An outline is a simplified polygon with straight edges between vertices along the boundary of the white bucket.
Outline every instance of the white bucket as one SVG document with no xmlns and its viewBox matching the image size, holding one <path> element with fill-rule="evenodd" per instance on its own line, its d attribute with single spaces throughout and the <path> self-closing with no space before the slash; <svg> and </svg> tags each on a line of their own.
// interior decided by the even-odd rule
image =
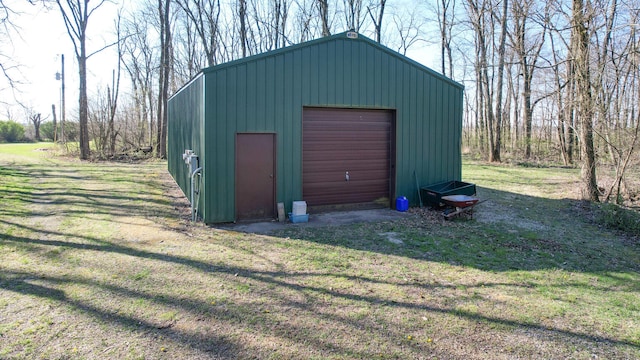
<svg viewBox="0 0 640 360">
<path fill-rule="evenodd" d="M 307 206 L 306 201 L 294 201 L 293 204 L 292 210 L 292 214 L 296 216 L 299 215 L 305 215 L 307 211 Z"/>
</svg>

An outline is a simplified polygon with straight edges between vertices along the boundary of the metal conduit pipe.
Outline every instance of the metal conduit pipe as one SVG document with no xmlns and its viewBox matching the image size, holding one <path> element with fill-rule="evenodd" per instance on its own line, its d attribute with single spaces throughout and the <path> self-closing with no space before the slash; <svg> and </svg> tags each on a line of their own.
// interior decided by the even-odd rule
<svg viewBox="0 0 640 360">
<path fill-rule="evenodd" d="M 195 202 L 194 197 L 194 177 L 202 171 L 202 167 L 199 167 L 193 171 L 190 176 L 191 182 L 191 195 L 190 199 L 191 207 L 191 212 L 192 222 L 196 222 L 196 215 L 195 211 L 197 211 L 197 210 L 194 205 Z"/>
</svg>

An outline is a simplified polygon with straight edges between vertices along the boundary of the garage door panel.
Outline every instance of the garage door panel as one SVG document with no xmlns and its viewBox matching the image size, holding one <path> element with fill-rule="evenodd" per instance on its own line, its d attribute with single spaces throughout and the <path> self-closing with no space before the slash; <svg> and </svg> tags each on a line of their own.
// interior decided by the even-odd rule
<svg viewBox="0 0 640 360">
<path fill-rule="evenodd" d="M 354 174 L 357 171 L 374 171 L 384 166 L 385 160 L 381 159 L 365 160 L 355 159 L 353 160 L 345 160 L 342 162 L 343 168 L 337 169 L 335 167 L 335 163 L 331 162 L 319 161 L 316 165 L 313 170 L 309 170 L 305 172 L 304 176 L 311 174 L 317 174 L 331 172 L 339 172 L 344 175 L 344 171 L 349 171 Z"/>
<path fill-rule="evenodd" d="M 382 191 L 384 187 L 388 186 L 388 182 L 386 182 L 379 180 L 374 180 L 372 181 L 365 181 L 355 182 L 345 185 L 344 183 L 336 182 L 312 183 L 308 185 L 307 190 L 314 190 L 326 192 L 333 192 L 337 194 L 342 194 L 369 191 Z M 335 191 L 331 190 L 334 189 Z"/>
<path fill-rule="evenodd" d="M 321 134 L 315 134 L 309 135 L 304 139 L 310 146 L 321 146 L 328 141 L 333 143 L 344 142 L 356 142 L 377 141 L 375 142 L 384 141 L 388 141 L 387 136 L 389 132 L 343 132 L 325 131 Z"/>
<path fill-rule="evenodd" d="M 342 141 L 332 141 L 327 144 L 319 144 L 319 142 L 311 142 L 308 146 L 309 148 L 305 150 L 303 154 L 307 154 L 314 151 L 329 151 L 341 149 L 348 150 L 375 150 L 388 152 L 388 142 L 383 140 L 378 140 L 360 139 L 356 141 L 353 138 Z"/>
<path fill-rule="evenodd" d="M 309 149 L 326 147 L 336 143 L 348 143 L 371 142 L 388 142 L 387 135 L 388 137 L 388 132 L 325 132 L 322 134 L 315 134 L 305 137 L 305 140 L 310 147 Z"/>
<path fill-rule="evenodd" d="M 373 202 L 389 197 L 390 185 L 391 128 L 392 116 L 391 111 L 351 109 L 309 109 L 304 109 L 303 120 L 303 196 L 309 205 L 331 205 L 355 203 Z M 349 174 L 349 182 L 345 177 L 347 170 Z"/>
<path fill-rule="evenodd" d="M 305 117 L 306 122 L 305 127 L 312 131 L 332 132 L 345 131 L 354 131 L 352 132 L 365 131 L 373 132 L 380 131 L 384 131 L 389 128 L 390 125 L 387 118 L 385 122 L 372 121 L 357 119 L 344 119 L 336 121 L 324 121 L 321 119 L 310 119 Z M 332 116 L 331 111 L 326 111 L 328 116 Z"/>
<path fill-rule="evenodd" d="M 337 182 L 352 183 L 360 181 L 387 181 L 385 172 L 375 169 L 367 169 L 363 170 L 357 170 L 349 171 L 349 181 L 346 180 L 346 172 L 342 171 L 316 172 L 303 175 L 303 181 L 308 184 L 323 182 Z"/>
<path fill-rule="evenodd" d="M 386 157 L 388 150 L 379 148 L 386 143 L 365 142 L 361 143 L 355 142 L 345 142 L 343 143 L 336 143 L 332 146 L 329 146 L 325 148 L 315 148 L 304 152 L 308 155 L 313 155 L 318 153 L 322 153 L 332 157 L 330 158 L 335 160 L 335 156 L 346 156 L 348 157 L 354 153 L 364 153 L 359 155 L 361 159 L 369 159 L 382 157 Z M 366 154 L 363 152 L 370 152 L 370 154 Z M 318 161 L 322 161 L 322 159 L 317 159 Z"/>
<path fill-rule="evenodd" d="M 310 108 L 305 110 L 305 120 L 312 122 L 318 122 L 328 124 L 332 124 L 350 122 L 355 122 L 382 123 L 389 124 L 388 117 L 389 111 L 358 109 L 319 108 L 315 109 Z M 328 113 L 330 117 L 326 117 Z"/>
<path fill-rule="evenodd" d="M 339 122 L 324 123 L 317 121 L 316 123 L 312 123 L 305 125 L 308 130 L 322 132 L 320 133 L 341 132 L 382 132 L 386 131 L 389 127 L 388 123 L 368 122 L 355 122 L 351 123 Z"/>
<path fill-rule="evenodd" d="M 315 205 L 328 205 L 351 204 L 358 204 L 363 203 L 360 199 L 364 196 L 368 198 L 373 198 L 379 194 L 376 192 L 370 192 L 372 193 L 362 192 L 364 193 L 353 194 L 355 193 L 337 194 L 329 194 L 316 196 L 306 197 L 307 204 L 312 203 Z M 381 197 L 371 201 L 365 201 L 369 203 L 383 200 L 388 201 L 387 197 Z"/>
<path fill-rule="evenodd" d="M 358 197 L 356 203 L 368 202 L 377 200 L 377 199 L 386 197 L 386 194 L 380 194 L 381 189 L 380 189 L 379 185 L 373 185 L 369 186 L 364 186 L 357 189 L 353 186 L 350 188 L 343 188 L 337 191 L 328 191 L 331 190 L 330 188 L 321 186 L 316 189 L 318 191 L 316 196 L 322 197 L 329 196 L 335 196 L 339 198 L 350 198 L 353 196 Z M 363 193 L 372 198 L 372 200 L 363 201 L 359 198 Z M 309 200 L 307 196 L 305 200 Z"/>
<path fill-rule="evenodd" d="M 365 150 L 359 151 L 355 150 L 339 149 L 340 150 L 320 151 L 316 151 L 304 152 L 305 161 L 324 161 L 327 156 L 331 157 L 335 163 L 336 168 L 341 169 L 346 169 L 340 161 L 357 160 L 384 159 L 388 152 L 384 150 Z"/>
</svg>

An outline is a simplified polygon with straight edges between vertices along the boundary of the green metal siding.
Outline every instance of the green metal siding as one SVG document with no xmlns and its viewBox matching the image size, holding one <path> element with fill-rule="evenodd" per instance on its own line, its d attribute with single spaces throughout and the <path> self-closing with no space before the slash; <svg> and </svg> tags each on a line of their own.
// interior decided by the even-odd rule
<svg viewBox="0 0 640 360">
<path fill-rule="evenodd" d="M 190 198 L 190 177 L 189 170 L 183 160 L 182 155 L 186 149 L 192 149 L 199 157 L 200 166 L 205 163 L 204 152 L 203 122 L 205 109 L 204 100 L 204 77 L 199 75 L 172 97 L 168 105 L 168 139 L 167 144 L 168 170 L 185 195 Z M 206 210 L 206 204 L 201 201 L 199 205 L 201 211 Z M 207 188 L 201 190 L 201 199 L 203 198 Z"/>
<path fill-rule="evenodd" d="M 206 206 L 203 212 L 205 222 L 226 222 L 235 220 L 235 134 L 239 132 L 271 132 L 277 134 L 277 168 L 276 199 L 289 208 L 293 200 L 301 200 L 302 188 L 302 107 L 328 107 L 393 109 L 396 115 L 396 196 L 408 196 L 412 204 L 418 203 L 413 172 L 417 172 L 421 185 L 447 180 L 461 180 L 460 142 L 462 125 L 462 86 L 366 38 L 348 39 L 344 33 L 333 36 L 202 70 L 204 81 L 195 81 L 172 98 L 174 108 L 188 106 L 192 109 L 199 105 L 206 107 L 201 144 L 205 145 L 203 162 L 206 193 L 202 203 Z M 205 104 L 190 103 L 182 98 L 191 94 L 190 87 L 204 86 Z M 173 141 L 181 141 L 174 136 L 170 137 L 170 146 L 174 153 L 170 155 L 170 170 L 174 154 L 184 152 L 184 140 L 176 145 Z M 175 127 L 171 118 L 169 131 L 186 131 Z M 192 96 L 204 95 L 194 90 Z M 173 111 L 173 116 L 185 116 Z"/>
</svg>

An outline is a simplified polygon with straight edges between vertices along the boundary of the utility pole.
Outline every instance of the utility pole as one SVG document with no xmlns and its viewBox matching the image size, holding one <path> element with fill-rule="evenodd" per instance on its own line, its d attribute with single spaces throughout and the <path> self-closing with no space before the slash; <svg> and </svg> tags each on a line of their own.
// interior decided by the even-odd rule
<svg viewBox="0 0 640 360">
<path fill-rule="evenodd" d="M 65 144 L 65 136 L 64 132 L 65 128 L 65 82 L 64 59 L 64 54 L 61 54 L 61 73 L 56 73 L 56 80 L 61 80 L 61 122 L 60 141 Z"/>
<path fill-rule="evenodd" d="M 61 72 L 62 80 L 61 78 L 62 84 L 62 93 L 61 114 L 61 126 L 62 124 L 61 139 L 64 144 L 66 142 L 65 135 L 65 83 L 64 58 L 64 54 L 62 54 L 61 57 Z"/>
</svg>

